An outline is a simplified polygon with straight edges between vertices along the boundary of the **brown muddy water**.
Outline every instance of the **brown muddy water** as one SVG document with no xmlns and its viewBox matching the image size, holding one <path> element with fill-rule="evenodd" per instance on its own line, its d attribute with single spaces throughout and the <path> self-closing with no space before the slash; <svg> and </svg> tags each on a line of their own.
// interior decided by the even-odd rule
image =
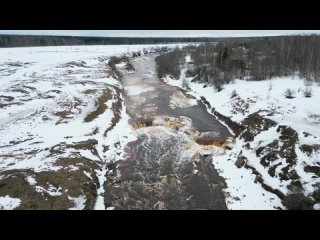
<svg viewBox="0 0 320 240">
<path fill-rule="evenodd" d="M 210 115 L 203 104 L 176 87 L 167 84 L 157 78 L 155 60 L 155 55 L 138 57 L 132 62 L 136 72 L 125 74 L 122 84 L 125 91 L 125 103 L 127 111 L 131 118 L 130 123 L 136 128 L 137 140 L 129 143 L 126 147 L 127 156 L 125 160 L 120 161 L 113 165 L 113 175 L 105 185 L 105 203 L 107 207 L 112 206 L 117 209 L 226 209 L 225 196 L 222 190 L 226 185 L 224 179 L 220 177 L 212 162 L 212 154 L 223 154 L 224 150 L 215 146 L 201 146 L 194 141 L 202 134 L 211 134 L 211 139 L 223 142 L 231 135 L 228 129 Z"/>
</svg>

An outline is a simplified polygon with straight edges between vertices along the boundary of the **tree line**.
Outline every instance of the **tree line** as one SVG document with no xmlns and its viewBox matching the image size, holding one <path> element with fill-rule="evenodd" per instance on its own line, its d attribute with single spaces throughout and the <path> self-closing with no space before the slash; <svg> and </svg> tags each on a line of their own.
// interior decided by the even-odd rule
<svg viewBox="0 0 320 240">
<path fill-rule="evenodd" d="M 192 62 L 188 68 L 187 77 L 193 77 L 195 81 L 213 84 L 218 91 L 222 90 L 224 84 L 227 84 L 234 79 L 259 80 L 265 80 L 274 77 L 280 77 L 298 75 L 303 78 L 309 83 L 314 82 L 320 82 L 320 35 L 296 35 L 292 36 L 265 37 L 259 39 L 228 41 L 227 42 L 209 43 L 203 44 L 199 46 L 190 46 L 183 49 L 177 49 L 169 55 L 162 55 L 157 60 L 159 73 L 163 76 L 165 71 L 173 76 L 177 76 L 177 69 L 173 66 L 180 66 L 183 59 L 181 58 L 187 54 L 191 56 Z"/>
<path fill-rule="evenodd" d="M 210 42 L 231 41 L 236 38 L 192 38 L 160 37 L 156 38 L 150 37 L 85 37 L 63 36 L 51 36 L 29 35 L 0 35 L 0 47 L 21 47 L 44 46 L 59 46 L 82 45 L 101 45 L 136 44 L 158 44 L 181 43 L 189 43 Z M 258 39 L 256 38 L 245 38 L 248 39 Z"/>
</svg>

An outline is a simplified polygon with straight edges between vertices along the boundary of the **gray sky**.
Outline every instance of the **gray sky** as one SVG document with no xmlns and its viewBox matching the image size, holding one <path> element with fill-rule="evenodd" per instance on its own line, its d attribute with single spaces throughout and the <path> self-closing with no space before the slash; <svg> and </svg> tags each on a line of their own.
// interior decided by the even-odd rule
<svg viewBox="0 0 320 240">
<path fill-rule="evenodd" d="M 18 34 L 41 35 L 52 35 L 75 36 L 89 36 L 122 37 L 231 37 L 254 36 L 271 36 L 282 35 L 303 34 L 307 34 L 316 33 L 320 34 L 320 30 L 0 30 L 0 34 Z"/>
</svg>

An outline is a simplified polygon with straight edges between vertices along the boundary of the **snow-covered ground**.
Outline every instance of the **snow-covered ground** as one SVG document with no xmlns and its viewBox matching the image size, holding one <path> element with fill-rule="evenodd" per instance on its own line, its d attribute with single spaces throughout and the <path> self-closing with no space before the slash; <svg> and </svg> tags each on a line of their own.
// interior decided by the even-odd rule
<svg viewBox="0 0 320 240">
<path fill-rule="evenodd" d="M 16 208 L 20 205 L 21 201 L 20 199 L 16 198 L 11 198 L 11 197 L 7 195 L 5 196 L 1 196 L 0 199 L 0 210 L 12 210 Z"/>
<path fill-rule="evenodd" d="M 123 149 L 126 143 L 136 139 L 129 123 L 122 97 L 122 86 L 107 65 L 109 57 L 127 54 L 158 46 L 174 47 L 176 45 L 110 45 L 108 46 L 73 46 L 51 47 L 13 48 L 0 48 L 0 173 L 8 170 L 23 169 L 30 169 L 35 172 L 48 171 L 57 171 L 63 167 L 54 165 L 56 160 L 63 157 L 78 156 L 87 158 L 102 164 L 111 161 L 123 160 L 124 154 Z M 75 209 L 82 209 L 86 200 L 82 195 L 77 198 L 68 198 L 75 202 Z M 6 208 L 17 206 L 16 202 L 5 197 L 0 197 L 0 203 Z M 99 197 L 96 206 L 97 210 L 103 208 L 103 199 L 99 199 L 103 191 L 103 185 L 98 190 Z M 29 177 L 29 183 L 39 192 L 52 192 L 40 187 Z M 70 171 L 79 170 L 78 166 L 73 166 Z M 99 176 L 100 185 L 103 181 L 103 176 Z M 113 120 L 116 124 L 112 128 Z M 119 117 L 118 121 L 114 120 Z"/>
<path fill-rule="evenodd" d="M 276 130 L 279 125 L 289 126 L 297 132 L 299 137 L 295 150 L 297 155 L 297 161 L 293 168 L 298 174 L 306 195 L 310 194 L 316 189 L 316 185 L 320 182 L 319 178 L 313 173 L 304 171 L 304 167 L 308 165 L 320 165 L 320 152 L 314 152 L 310 157 L 300 150 L 299 146 L 303 144 L 320 144 L 320 106 L 317 101 L 320 94 L 320 86 L 316 84 L 312 84 L 312 97 L 308 98 L 304 97 L 303 92 L 306 88 L 303 80 L 296 77 L 288 77 L 286 78 L 276 78 L 265 81 L 256 81 L 234 80 L 231 84 L 225 85 L 223 90 L 218 92 L 210 85 L 201 83 L 191 82 L 191 78 L 185 78 L 191 90 L 188 92 L 199 99 L 203 96 L 216 111 L 230 118 L 235 122 L 240 123 L 251 114 L 258 112 L 262 116 L 270 119 L 276 122 L 277 126 L 267 129 L 256 136 L 249 149 L 244 148 L 245 142 L 241 139 L 236 139 L 233 149 L 228 151 L 225 155 L 218 156 L 213 158 L 213 164 L 220 170 L 221 174 L 226 180 L 228 186 L 226 192 L 228 196 L 227 201 L 229 209 L 272 209 L 280 207 L 283 208 L 281 201 L 276 195 L 265 190 L 260 183 L 255 183 L 255 179 L 256 175 L 252 174 L 252 169 L 238 168 L 234 164 L 240 152 L 248 158 L 247 164 L 255 168 L 263 177 L 264 183 L 280 191 L 284 194 L 288 193 L 288 186 L 290 181 L 280 180 L 277 170 L 274 177 L 270 176 L 267 168 L 260 164 L 260 160 L 255 151 L 258 147 L 263 146 L 279 138 L 279 134 Z M 183 69 L 179 81 L 167 76 L 164 80 L 169 84 L 182 88 L 186 69 Z M 284 93 L 289 88 L 294 91 L 295 98 L 290 99 L 286 98 Z M 273 163 L 273 165 L 280 164 L 286 164 L 285 159 L 279 159 Z M 187 55 L 186 62 L 191 61 Z M 232 97 L 233 92 L 238 95 Z M 305 134 L 304 132 L 311 134 L 310 136 Z"/>
<path fill-rule="evenodd" d="M 0 165 L 1 169 L 31 168 L 39 170 L 44 169 L 50 152 L 42 150 L 61 143 L 70 144 L 87 140 L 90 133 L 99 128 L 98 133 L 94 137 L 98 142 L 97 150 L 100 156 L 105 155 L 102 151 L 102 145 L 108 143 L 104 138 L 104 131 L 110 124 L 114 114 L 111 108 L 113 101 L 118 101 L 113 86 L 121 88 L 120 83 L 106 73 L 107 56 L 123 54 L 128 50 L 128 46 L 93 46 L 89 47 L 50 47 L 34 48 L 0 49 L 1 73 L 1 87 L 0 94 L 3 105 L 0 114 L 0 130 L 1 134 L 0 145 L 3 146 L 0 151 Z M 106 102 L 107 110 L 88 123 L 83 119 L 97 107 L 94 102 L 107 90 L 111 91 L 111 99 Z M 97 156 L 93 156 L 90 151 L 84 151 L 84 156 L 98 160 Z M 133 50 L 141 50 L 144 46 L 129 46 Z M 29 157 L 24 156 L 27 151 L 36 151 Z M 108 144 L 112 145 L 114 139 L 109 139 Z M 22 156 L 18 158 L 12 158 L 8 155 Z M 8 97 L 14 98 L 8 102 Z M 67 150 L 66 155 L 71 154 Z M 8 168 L 8 164 L 13 164 Z"/>
</svg>

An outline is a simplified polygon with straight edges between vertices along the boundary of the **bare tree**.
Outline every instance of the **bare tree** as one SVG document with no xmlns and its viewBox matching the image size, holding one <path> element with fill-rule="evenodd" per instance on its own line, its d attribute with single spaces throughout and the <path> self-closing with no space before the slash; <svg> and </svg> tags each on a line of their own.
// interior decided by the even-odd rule
<svg viewBox="0 0 320 240">
<path fill-rule="evenodd" d="M 273 86 L 272 82 L 270 81 L 269 80 L 268 91 L 270 92 L 272 90 Z"/>
</svg>

